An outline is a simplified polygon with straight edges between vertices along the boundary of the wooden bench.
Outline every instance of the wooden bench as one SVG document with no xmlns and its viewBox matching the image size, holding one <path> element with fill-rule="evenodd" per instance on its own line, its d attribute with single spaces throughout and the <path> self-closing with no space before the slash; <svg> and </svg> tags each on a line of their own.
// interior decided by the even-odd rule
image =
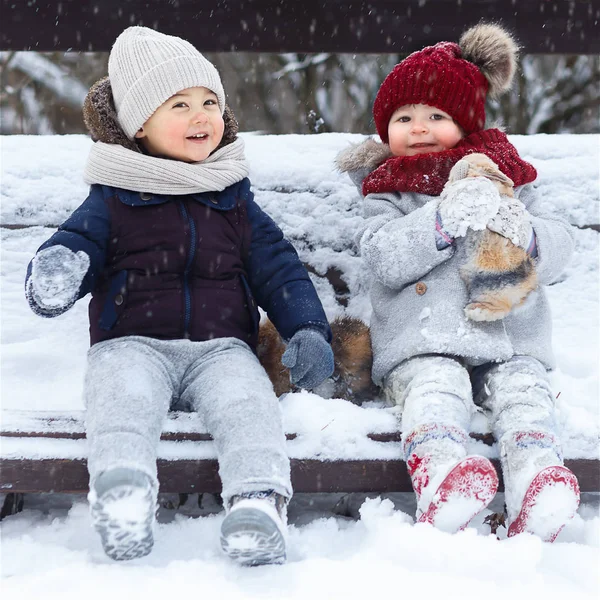
<svg viewBox="0 0 600 600">
<path fill-rule="evenodd" d="M 408 53 L 443 39 L 456 39 L 465 28 L 483 19 L 501 21 L 515 33 L 525 53 L 600 53 L 600 38 L 591 1 L 543 3 L 478 0 L 410 0 L 401 4 L 378 0 L 346 4 L 333 0 L 309 0 L 303 3 L 274 0 L 248 0 L 236 3 L 181 1 L 167 11 L 160 4 L 144 2 L 130 4 L 126 10 L 113 0 L 102 3 L 80 0 L 53 0 L 15 5 L 14 0 L 0 0 L 4 26 L 0 34 L 1 50 L 74 51 L 108 51 L 117 35 L 131 24 L 147 25 L 167 33 L 186 37 L 202 51 L 351 52 Z M 23 505 L 23 493 L 86 493 L 88 484 L 82 413 L 57 414 L 33 413 L 12 420 L 10 412 L 4 411 L 0 439 L 3 450 L 0 460 L 0 492 L 6 496 L 0 517 L 18 511 Z M 400 457 L 400 431 L 391 429 L 364 434 L 368 439 L 389 447 L 385 457 L 336 459 L 292 457 L 292 482 L 296 492 L 374 492 L 379 493 L 408 492 L 412 490 L 405 464 Z M 221 489 L 216 460 L 212 454 L 210 436 L 194 426 L 194 418 L 187 413 L 170 413 L 159 449 L 158 469 L 161 493 L 218 493 Z M 598 460 L 572 459 L 565 462 L 578 477 L 582 491 L 600 491 L 600 472 Z M 333 266 L 326 273 L 342 305 L 349 291 Z M 202 447 L 205 456 L 193 457 L 177 452 L 167 457 L 171 445 Z M 472 433 L 472 438 L 490 446 L 494 441 L 490 435 Z M 288 432 L 290 444 L 307 434 Z M 34 451 L 40 444 L 49 449 L 46 453 Z M 432 25 L 432 10 L 439 16 Z"/>
<path fill-rule="evenodd" d="M 0 493 L 6 494 L 0 517 L 16 512 L 23 508 L 23 494 L 47 492 L 56 493 L 86 493 L 88 489 L 88 473 L 82 443 L 85 437 L 82 413 L 61 414 L 27 413 L 18 416 L 18 426 L 11 426 L 11 414 L 7 411 L 0 435 L 0 442 L 5 448 L 0 463 Z M 398 458 L 323 460 L 312 458 L 291 458 L 293 488 L 296 492 L 313 493 L 388 493 L 413 491 L 404 461 Z M 180 458 L 158 458 L 158 473 L 161 493 L 219 493 L 221 489 L 216 458 L 185 458 L 185 451 Z M 202 444 L 210 454 L 211 435 L 194 428 L 196 420 L 193 413 L 171 412 L 168 417 L 161 439 L 161 445 L 167 442 Z M 600 471 L 597 460 L 568 459 L 564 462 L 577 475 L 582 492 L 598 491 L 600 487 Z M 23 445 L 44 443 L 46 456 L 37 458 L 33 452 L 26 456 L 10 458 L 10 443 L 19 441 Z M 396 445 L 399 454 L 400 431 L 389 431 L 365 434 L 371 441 Z M 492 435 L 472 433 L 471 438 L 491 446 L 494 442 Z M 297 433 L 287 433 L 287 439 L 291 441 L 297 439 Z M 498 459 L 492 459 L 500 475 Z M 73 445 L 80 447 L 73 452 Z"/>
<path fill-rule="evenodd" d="M 410 492 L 411 486 L 405 464 L 401 459 L 400 436 L 390 410 L 359 407 L 341 400 L 330 401 L 309 395 L 292 394 L 289 398 L 293 403 L 312 396 L 317 407 L 323 409 L 322 423 L 308 432 L 297 419 L 287 428 L 294 490 L 303 493 L 379 493 Z M 17 511 L 23 506 L 23 494 L 38 493 L 86 493 L 88 483 L 83 412 L 61 412 L 15 411 L 4 408 L 1 413 L 0 438 L 0 493 L 6 494 L 1 516 Z M 193 413 L 173 412 L 168 417 L 159 447 L 158 471 L 161 491 L 167 493 L 217 493 L 221 487 L 210 436 L 199 424 Z M 361 432 L 359 442 L 368 441 L 377 446 L 376 453 L 336 457 L 334 453 L 298 452 L 297 447 L 307 440 L 313 450 L 319 446 L 322 429 L 327 433 L 336 427 L 326 409 L 335 405 L 353 413 L 348 416 Z M 583 492 L 600 491 L 600 464 L 599 460 L 572 458 L 567 454 L 566 464 L 578 477 Z M 340 304 L 353 293 L 352 282 L 346 287 L 338 271 L 332 268 L 321 274 L 328 279 L 336 299 Z M 80 313 L 70 312 L 69 323 L 85 336 L 85 307 L 75 307 Z M 26 231 L 16 224 L 9 235 L 19 234 L 14 243 L 27 247 L 27 262 L 35 249 L 34 243 L 24 244 Z M 599 442 L 586 432 L 586 445 L 582 452 L 576 447 L 574 456 L 592 457 Z M 364 423 L 371 427 L 370 418 L 375 411 L 387 417 L 378 421 L 378 427 L 366 430 Z M 493 442 L 492 436 L 472 433 L 473 440 L 491 446 Z M 45 237 L 47 233 L 38 227 L 32 230 L 32 240 Z M 306 136 L 313 149 L 322 137 Z M 477 448 L 495 460 L 495 449 Z M 10 394 L 12 389 L 5 380 L 3 393 Z M 257 197 L 262 200 L 267 192 L 257 189 Z M 27 406 L 28 397 L 20 397 L 20 406 Z M 23 306 L 29 319 L 38 319 Z M 83 357 L 86 347 L 84 342 L 78 350 Z M 67 338 L 53 338 L 53 342 L 64 343 Z M 81 364 L 76 373 L 69 372 L 69 376 L 79 377 Z M 18 270 L 24 272 L 26 261 Z M 43 393 L 42 389 L 36 388 L 35 394 Z M 309 416 L 308 410 L 297 414 Z M 585 227 L 591 228 L 597 224 L 591 223 Z M 345 265 L 349 256 L 343 256 Z"/>
</svg>

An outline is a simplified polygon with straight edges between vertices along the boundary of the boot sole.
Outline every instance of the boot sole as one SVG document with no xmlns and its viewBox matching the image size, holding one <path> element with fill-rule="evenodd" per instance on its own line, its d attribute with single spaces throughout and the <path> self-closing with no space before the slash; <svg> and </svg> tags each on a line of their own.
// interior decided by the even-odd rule
<svg viewBox="0 0 600 600">
<path fill-rule="evenodd" d="M 454 467 L 440 485 L 427 509 L 418 519 L 418 523 L 429 523 L 440 529 L 449 533 L 454 533 L 463 529 L 468 525 L 472 518 L 487 506 L 496 494 L 498 486 L 498 475 L 493 465 L 487 458 L 474 456 L 465 458 Z"/>
<path fill-rule="evenodd" d="M 241 508 L 229 513 L 223 522 L 221 529 L 221 545 L 224 552 L 233 560 L 243 566 L 255 566 L 284 563 L 286 559 L 285 542 L 284 536 L 273 520 L 263 511 L 253 508 Z"/>
<path fill-rule="evenodd" d="M 100 536 L 104 551 L 110 558 L 116 561 L 130 560 L 148 555 L 153 547 L 153 526 L 156 508 L 154 504 L 151 490 L 125 485 L 109 490 L 91 506 L 91 511 L 94 527 Z"/>
<path fill-rule="evenodd" d="M 566 524 L 574 515 L 579 505 L 580 491 L 578 482 L 574 474 L 567 468 L 563 466 L 551 466 L 543 470 L 535 476 L 528 488 L 523 500 L 521 511 L 513 523 L 509 526 L 507 536 L 512 537 L 521 533 L 526 532 L 539 536 L 543 541 L 552 543 Z M 555 494 L 560 495 L 559 502 L 553 502 L 549 496 Z M 548 511 L 548 506 L 557 506 L 553 511 Z"/>
</svg>

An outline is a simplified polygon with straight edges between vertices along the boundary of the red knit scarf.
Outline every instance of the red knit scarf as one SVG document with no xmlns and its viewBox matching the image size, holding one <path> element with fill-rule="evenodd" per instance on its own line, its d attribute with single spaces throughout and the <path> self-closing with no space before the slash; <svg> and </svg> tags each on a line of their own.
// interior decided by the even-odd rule
<svg viewBox="0 0 600 600">
<path fill-rule="evenodd" d="M 511 178 L 516 187 L 534 181 L 538 174 L 533 166 L 520 158 L 516 149 L 508 140 L 507 136 L 498 129 L 490 129 L 474 133 L 462 139 L 454 148 L 437 153 L 430 153 L 407 157 L 395 157 L 389 158 L 363 180 L 363 194 L 390 192 L 415 192 L 435 196 L 440 195 L 453 165 L 466 155 L 473 153 L 483 153 L 493 160 L 504 174 Z"/>
</svg>

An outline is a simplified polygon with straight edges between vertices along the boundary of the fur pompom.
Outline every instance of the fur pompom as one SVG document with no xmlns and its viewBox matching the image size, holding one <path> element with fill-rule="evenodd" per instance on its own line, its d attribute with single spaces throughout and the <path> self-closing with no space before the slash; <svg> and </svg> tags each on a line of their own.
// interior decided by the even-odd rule
<svg viewBox="0 0 600 600">
<path fill-rule="evenodd" d="M 516 68 L 518 51 L 518 45 L 510 34 L 500 26 L 492 24 L 479 24 L 466 31 L 460 38 L 459 45 L 462 51 L 463 58 L 473 63 L 478 67 L 489 82 L 488 94 L 492 97 L 497 97 L 510 88 Z"/>
</svg>

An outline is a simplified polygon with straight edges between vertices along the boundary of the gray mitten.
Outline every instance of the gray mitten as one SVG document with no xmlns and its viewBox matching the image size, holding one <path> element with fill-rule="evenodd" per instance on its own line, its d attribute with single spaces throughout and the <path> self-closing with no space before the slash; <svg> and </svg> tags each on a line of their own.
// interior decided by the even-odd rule
<svg viewBox="0 0 600 600">
<path fill-rule="evenodd" d="M 334 369 L 334 358 L 332 349 L 322 333 L 315 329 L 309 328 L 302 328 L 293 335 L 281 359 L 282 364 L 290 369 L 290 375 L 292 383 L 306 389 L 312 389 L 316 387 L 332 374 Z"/>
<path fill-rule="evenodd" d="M 528 248 L 533 232 L 529 217 L 524 205 L 517 199 L 503 196 L 498 213 L 488 222 L 487 227 L 491 230 L 510 240 L 516 245 L 524 249 Z"/>
<path fill-rule="evenodd" d="M 81 284 L 88 270 L 90 263 L 89 256 L 83 251 L 74 252 L 62 245 L 57 245 L 42 250 L 33 258 L 31 276 L 27 283 L 27 294 L 43 312 L 60 314 L 73 305 L 77 298 Z"/>
<path fill-rule="evenodd" d="M 485 229 L 489 221 L 498 213 L 501 197 L 495 185 L 488 179 L 484 177 L 470 177 L 448 182 L 441 193 L 438 209 L 438 213 L 442 228 L 451 238 L 464 237 L 469 229 L 476 231 Z M 453 169 L 459 170 L 462 160 Z"/>
</svg>

